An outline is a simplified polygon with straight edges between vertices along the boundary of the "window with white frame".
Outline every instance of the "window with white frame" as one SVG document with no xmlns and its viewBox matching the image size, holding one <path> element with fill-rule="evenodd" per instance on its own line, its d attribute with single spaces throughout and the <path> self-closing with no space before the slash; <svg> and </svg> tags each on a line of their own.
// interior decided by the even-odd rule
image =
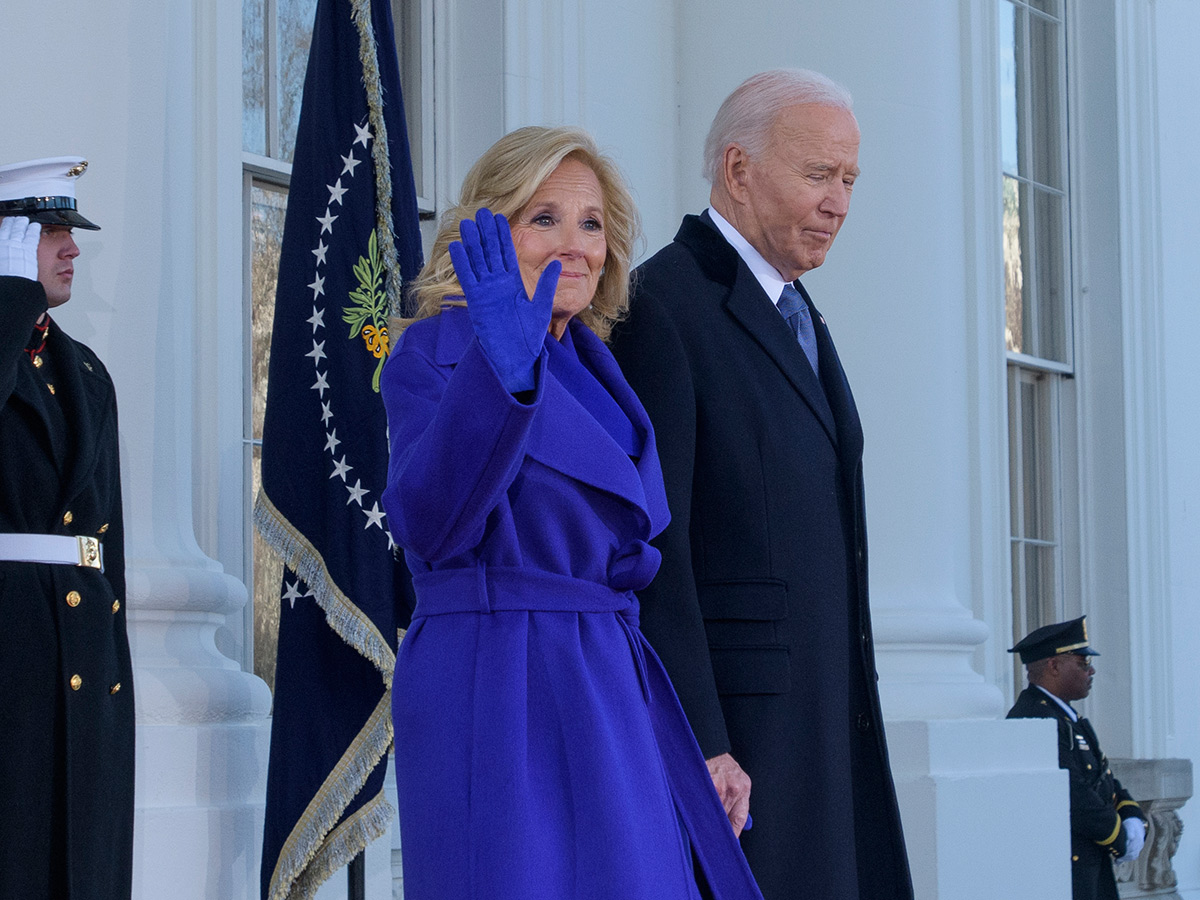
<svg viewBox="0 0 1200 900">
<path fill-rule="evenodd" d="M 260 467 L 263 418 L 276 282 L 292 160 L 317 0 L 243 0 L 243 154 L 245 378 L 243 448 L 245 496 L 244 521 L 246 571 L 242 575 L 252 594 L 245 627 L 253 636 L 253 670 L 273 688 L 279 610 L 280 564 L 254 530 L 251 520 L 253 501 L 261 484 Z M 435 209 L 432 79 L 433 0 L 391 0 L 419 210 L 430 213 Z"/>
<path fill-rule="evenodd" d="M 1066 605 L 1065 512 L 1068 487 L 1063 476 L 1063 453 L 1069 437 L 1061 411 L 1074 374 L 1069 220 L 1066 28 L 1064 24 L 1065 0 L 997 0 L 999 15 L 1000 98 L 1003 181 L 1003 230 L 1005 333 L 1008 367 L 1011 562 L 1012 568 L 1012 636 L 1014 641 L 1035 628 L 1063 618 Z"/>
</svg>

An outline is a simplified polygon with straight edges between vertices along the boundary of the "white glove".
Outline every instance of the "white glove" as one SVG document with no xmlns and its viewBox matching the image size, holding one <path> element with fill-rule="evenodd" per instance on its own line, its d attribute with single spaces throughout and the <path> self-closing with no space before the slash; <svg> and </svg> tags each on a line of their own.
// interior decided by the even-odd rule
<svg viewBox="0 0 1200 900">
<path fill-rule="evenodd" d="M 38 277 L 38 264 L 37 253 L 41 231 L 41 223 L 31 222 L 26 216 L 6 216 L 0 219 L 0 276 L 17 276 L 36 281 Z"/>
<path fill-rule="evenodd" d="M 1116 859 L 1117 863 L 1129 862 L 1137 859 L 1145 843 L 1146 828 L 1143 820 L 1133 817 L 1129 817 L 1122 822 L 1126 835 L 1126 851 L 1124 855 Z"/>
</svg>

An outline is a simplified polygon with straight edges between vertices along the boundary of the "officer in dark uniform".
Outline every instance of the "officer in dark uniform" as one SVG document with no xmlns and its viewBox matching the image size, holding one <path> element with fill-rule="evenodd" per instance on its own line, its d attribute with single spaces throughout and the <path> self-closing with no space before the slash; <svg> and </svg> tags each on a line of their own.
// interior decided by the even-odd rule
<svg viewBox="0 0 1200 900">
<path fill-rule="evenodd" d="M 1114 777 L 1091 724 L 1071 707 L 1070 702 L 1088 697 L 1095 671 L 1090 660 L 1099 653 L 1089 647 L 1084 616 L 1073 620 L 1036 629 L 1012 648 L 1026 665 L 1030 686 L 1023 691 L 1008 714 L 1008 718 L 1053 718 L 1058 724 L 1059 766 L 1069 772 L 1070 822 L 1072 845 L 1073 900 L 1118 900 L 1112 863 L 1136 859 L 1145 841 L 1147 821 L 1140 807 Z"/>
<path fill-rule="evenodd" d="M 124 555 L 116 405 L 112 381 L 95 353 L 63 332 L 49 313 L 70 298 L 77 247 L 71 229 L 98 229 L 76 211 L 75 182 L 88 163 L 78 158 L 56 158 L 0 167 L 0 665 L 5 691 L 0 727 L 0 897 L 81 900 L 127 900 L 131 892 L 133 820 L 134 707 L 126 623 Z"/>
</svg>

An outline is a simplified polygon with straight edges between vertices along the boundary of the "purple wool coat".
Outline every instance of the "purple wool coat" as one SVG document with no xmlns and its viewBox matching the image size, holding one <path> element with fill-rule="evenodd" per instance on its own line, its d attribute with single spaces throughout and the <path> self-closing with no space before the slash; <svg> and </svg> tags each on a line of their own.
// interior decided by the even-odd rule
<svg viewBox="0 0 1200 900">
<path fill-rule="evenodd" d="M 381 377 L 392 451 L 384 503 L 395 540 L 406 550 L 418 604 L 397 658 L 393 706 L 406 898 L 413 900 L 472 898 L 669 900 L 698 898 L 692 854 L 717 900 L 760 897 L 668 678 L 639 630 L 635 591 L 647 585 L 658 568 L 659 554 L 647 543 L 669 520 L 654 438 L 647 415 L 600 339 L 574 320 L 560 343 L 549 336 L 537 361 L 534 398 L 522 404 L 503 388 L 474 336 L 465 308 L 452 307 L 407 329 Z"/>
</svg>

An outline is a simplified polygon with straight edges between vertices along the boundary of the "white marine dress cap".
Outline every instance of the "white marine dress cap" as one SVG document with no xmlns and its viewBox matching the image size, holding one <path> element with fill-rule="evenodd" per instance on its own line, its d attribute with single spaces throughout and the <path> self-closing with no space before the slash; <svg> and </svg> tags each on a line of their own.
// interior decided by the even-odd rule
<svg viewBox="0 0 1200 900">
<path fill-rule="evenodd" d="M 23 216 L 46 225 L 55 225 L 100 231 L 98 226 L 77 212 L 75 193 L 75 183 L 88 166 L 87 161 L 79 157 L 57 157 L 40 159 L 0 166 L 0 216 Z"/>
</svg>

